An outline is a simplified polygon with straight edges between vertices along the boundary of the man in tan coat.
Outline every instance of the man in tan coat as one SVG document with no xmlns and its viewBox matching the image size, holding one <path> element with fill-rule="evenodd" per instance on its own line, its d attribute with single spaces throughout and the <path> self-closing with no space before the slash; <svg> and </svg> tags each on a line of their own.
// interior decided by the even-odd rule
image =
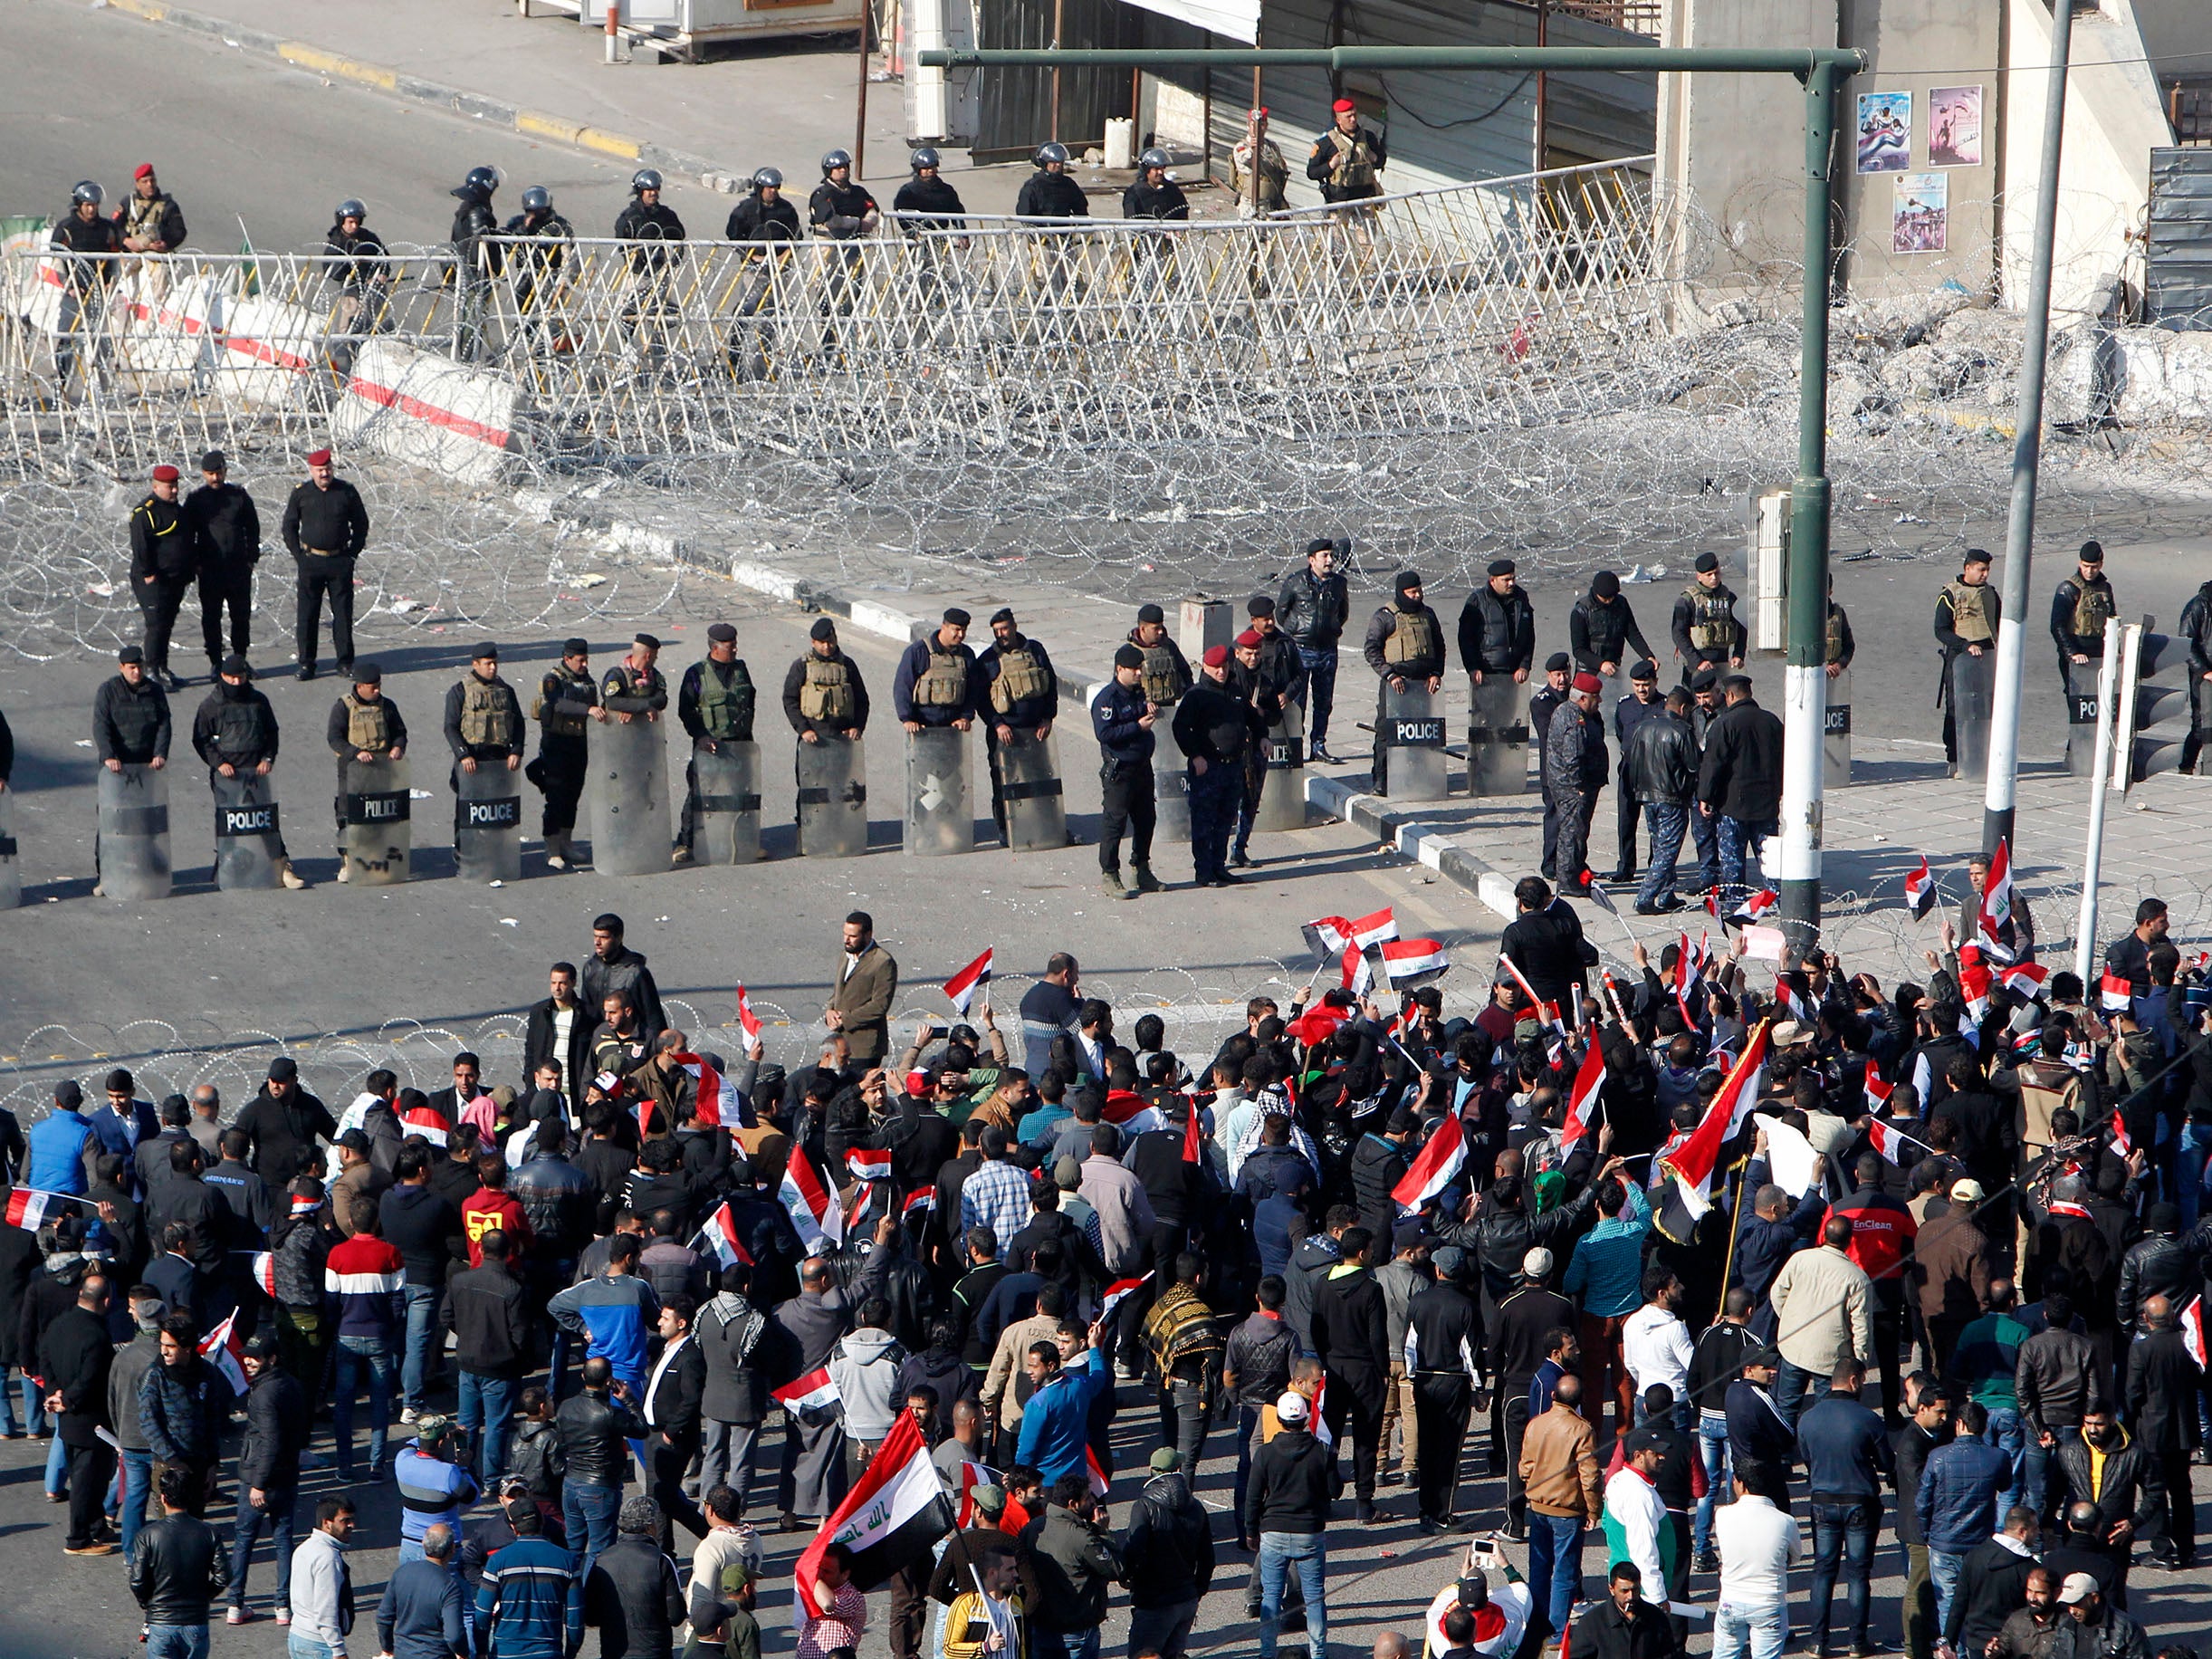
<svg viewBox="0 0 2212 1659">
<path fill-rule="evenodd" d="M 1013 1454 L 1030 1385 L 1022 1365 L 1032 1343 L 1055 1341 L 1065 1309 L 1065 1292 L 1058 1282 L 1048 1282 L 1038 1290 L 1036 1313 L 1005 1327 L 996 1346 L 982 1386 L 981 1398 L 986 1423 L 996 1424 L 1001 1438 L 998 1460 L 1002 1465 L 1015 1461 Z"/>
<path fill-rule="evenodd" d="M 872 916 L 857 910 L 847 916 L 843 925 L 844 954 L 824 1018 L 830 1030 L 844 1033 L 850 1060 L 865 1069 L 881 1064 L 888 1045 L 887 1015 L 897 991 L 898 967 L 894 958 L 874 941 Z"/>
<path fill-rule="evenodd" d="M 1586 1535 L 1602 1526 L 1604 1502 L 1593 1425 L 1578 1412 L 1583 1392 L 1580 1376 L 1569 1371 L 1556 1378 L 1550 1409 L 1531 1418 L 1523 1437 L 1519 1470 L 1528 1505 L 1530 1592 L 1547 1630 L 1563 1630 L 1580 1589 L 1582 1548 Z"/>
<path fill-rule="evenodd" d="M 1808 1390 L 1816 1397 L 1825 1395 L 1836 1367 L 1851 1358 L 1871 1366 L 1874 1359 L 1871 1319 L 1872 1301 L 1872 1281 L 1846 1252 L 1853 1236 L 1849 1217 L 1832 1214 L 1824 1228 L 1821 1246 L 1791 1255 L 1768 1290 L 1783 1363 L 1775 1392 L 1776 1409 L 1793 1431 Z"/>
</svg>

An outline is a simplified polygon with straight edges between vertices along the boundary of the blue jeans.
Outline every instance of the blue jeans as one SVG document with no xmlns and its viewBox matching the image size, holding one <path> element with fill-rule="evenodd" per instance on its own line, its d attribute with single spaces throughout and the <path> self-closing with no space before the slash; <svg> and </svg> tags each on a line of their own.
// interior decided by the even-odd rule
<svg viewBox="0 0 2212 1659">
<path fill-rule="evenodd" d="M 1263 1532 L 1259 1539 L 1259 1566 L 1261 1584 L 1261 1613 L 1259 1650 L 1261 1659 L 1275 1659 L 1286 1579 L 1290 1571 L 1296 1570 L 1304 1598 L 1307 1641 L 1312 1659 L 1326 1659 L 1326 1548 L 1324 1534 Z"/>
<path fill-rule="evenodd" d="M 1260 1422 L 1259 1408 L 1240 1405 L 1237 1430 L 1238 1462 L 1233 1486 L 1234 1510 L 1239 1533 L 1242 1534 L 1245 1499 L 1249 1485 L 1250 1465 L 1257 1448 L 1255 1443 Z"/>
<path fill-rule="evenodd" d="M 1636 904 L 1646 906 L 1675 898 L 1676 868 L 1687 826 L 1689 807 L 1664 802 L 1646 801 L 1642 809 L 1652 839 L 1651 861 L 1636 896 Z"/>
<path fill-rule="evenodd" d="M 1032 1633 L 1032 1659 L 1097 1659 L 1100 1652 L 1100 1630 L 1096 1625 L 1082 1631 L 1056 1631 L 1035 1626 Z"/>
<path fill-rule="evenodd" d="M 2050 1465 L 2055 1460 L 2057 1446 L 2043 1447 L 2035 1435 L 2024 1433 L 2023 1481 L 2025 1490 L 2023 1501 L 2036 1511 L 2039 1517 L 2044 1514 L 2048 1491 Z M 2073 1431 L 2071 1426 L 2058 1428 L 2056 1432 L 2061 1441 Z"/>
<path fill-rule="evenodd" d="M 329 1644 L 297 1634 L 289 1634 L 287 1641 L 288 1659 L 338 1659 Z"/>
<path fill-rule="evenodd" d="M 2005 1452 L 2010 1462 L 2011 1475 L 2009 1484 L 1999 1496 L 1998 1510 L 2000 1520 L 2007 1510 L 2024 1501 L 2025 1437 L 2021 1415 L 2016 1408 L 1991 1406 L 1987 1412 L 1987 1442 Z"/>
<path fill-rule="evenodd" d="M 1716 812 L 1719 880 L 1725 895 L 1732 901 L 1741 897 L 1747 889 L 1745 876 L 1747 861 L 1757 858 L 1764 840 L 1778 834 L 1778 820 L 1748 820 L 1734 819 Z"/>
<path fill-rule="evenodd" d="M 613 1542 L 616 1521 L 622 1498 L 621 1489 L 568 1480 L 562 1486 L 563 1518 L 568 1546 L 581 1554 L 580 1573 L 588 1574 L 592 1562 Z"/>
<path fill-rule="evenodd" d="M 1226 858 L 1241 795 L 1241 774 L 1237 767 L 1210 761 L 1202 776 L 1192 768 L 1187 773 L 1194 879 L 1205 883 L 1227 873 Z"/>
<path fill-rule="evenodd" d="M 45 1490 L 51 1494 L 65 1494 L 67 1488 L 65 1475 L 65 1448 L 57 1431 L 51 1441 L 43 1472 Z"/>
<path fill-rule="evenodd" d="M 1784 1358 L 1779 1365 L 1777 1379 L 1773 1392 L 1776 1409 L 1794 1432 L 1800 1414 L 1806 1405 L 1825 1397 L 1833 1385 L 1832 1376 L 1807 1372 Z"/>
<path fill-rule="evenodd" d="M 5 1389 L 6 1367 L 0 1367 L 0 1431 L 13 1435 L 20 1432 L 34 1435 L 46 1432 L 46 1420 L 43 1406 L 43 1395 L 29 1374 L 18 1372 L 15 1384 L 23 1404 L 22 1424 L 19 1431 L 14 1407 L 14 1399 Z"/>
<path fill-rule="evenodd" d="M 1947 1621 L 1952 1600 L 1958 1588 L 1966 1557 L 1930 1548 L 1930 1572 L 1937 1604 L 1937 1629 L 1941 1630 Z"/>
<path fill-rule="evenodd" d="M 471 1434 L 479 1488 L 491 1491 L 494 1477 L 504 1472 L 511 1423 L 521 1388 L 520 1379 L 474 1373 L 463 1368 L 459 1373 L 457 1416 L 460 1426 Z"/>
<path fill-rule="evenodd" d="M 1867 1640 L 1872 1551 L 1880 1510 L 1875 1501 L 1857 1502 L 1815 1502 L 1813 1506 L 1815 1558 L 1811 1584 L 1811 1646 L 1816 1651 L 1827 1645 L 1833 1595 L 1841 1561 L 1852 1620 L 1851 1639 L 1855 1648 L 1863 1648 Z"/>
<path fill-rule="evenodd" d="M 400 1377 L 401 1403 L 407 1408 L 422 1411 L 432 1344 L 437 1336 L 436 1319 L 443 1286 L 407 1284 L 401 1288 L 407 1311 L 404 1358 Z"/>
<path fill-rule="evenodd" d="M 151 1475 L 151 1455 L 149 1452 L 126 1450 L 119 1454 L 124 1479 L 123 1499 L 120 1510 L 120 1546 L 125 1559 L 129 1559 L 132 1545 L 146 1520 Z"/>
<path fill-rule="evenodd" d="M 250 1488 L 240 1481 L 234 1526 L 234 1542 L 231 1554 L 228 1606 L 245 1606 L 251 1557 L 256 1540 L 265 1533 L 271 1539 L 277 1576 L 274 1606 L 288 1609 L 293 1538 L 294 1492 L 273 1489 L 264 1491 L 265 1509 L 256 1510 L 250 1504 Z"/>
<path fill-rule="evenodd" d="M 1298 654 L 1308 680 L 1311 744 L 1324 747 L 1332 708 L 1338 666 L 1337 647 L 1317 648 L 1298 646 Z"/>
<path fill-rule="evenodd" d="M 2182 1228 L 2185 1232 L 2195 1225 L 2202 1208 L 2202 1184 L 2208 1156 L 2212 1158 L 2212 1125 L 2199 1125 L 2191 1121 L 2183 1124 L 2178 1136 L 2176 1165 L 2177 1179 L 2176 1201 L 2182 1212 Z"/>
<path fill-rule="evenodd" d="M 1531 1509 L 1528 1517 L 1528 1579 L 1532 1602 L 1545 1613 L 1551 1632 L 1564 1632 L 1579 1590 L 1585 1526 L 1578 1518 L 1551 1516 Z"/>
<path fill-rule="evenodd" d="M 1748 1650 L 1749 1659 L 1780 1659 L 1788 1631 L 1786 1611 L 1783 1606 L 1760 1607 L 1723 1603 L 1717 1609 L 1711 1659 L 1738 1659 Z"/>
<path fill-rule="evenodd" d="M 1710 1551 L 1713 1513 L 1723 1476 L 1728 1468 L 1728 1437 L 1725 1414 L 1700 1411 L 1698 1428 L 1698 1448 L 1706 1475 L 1707 1494 L 1697 1501 L 1693 1530 L 1693 1555 L 1700 1558 Z"/>
<path fill-rule="evenodd" d="M 372 1468 L 382 1462 L 387 1447 L 394 1374 L 393 1357 L 388 1346 L 373 1338 L 338 1337 L 333 1352 L 334 1380 L 332 1414 L 337 1465 L 341 1478 L 351 1479 L 353 1471 L 352 1424 L 356 1393 L 363 1368 L 368 1371 L 371 1417 L 368 1453 Z"/>
<path fill-rule="evenodd" d="M 148 1627 L 145 1642 L 146 1659 L 206 1659 L 210 1650 L 210 1631 L 206 1624 L 194 1625 L 156 1625 Z"/>
</svg>

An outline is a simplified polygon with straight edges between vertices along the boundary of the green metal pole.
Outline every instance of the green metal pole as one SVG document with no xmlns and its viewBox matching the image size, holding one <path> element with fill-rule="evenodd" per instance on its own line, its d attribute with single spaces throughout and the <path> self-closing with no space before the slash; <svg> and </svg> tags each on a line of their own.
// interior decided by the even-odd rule
<svg viewBox="0 0 2212 1659">
<path fill-rule="evenodd" d="M 927 49 L 915 55 L 924 67 L 1224 67 L 1407 70 L 1502 70 L 1623 71 L 1785 73 L 1805 79 L 1823 65 L 1852 74 L 1866 68 L 1865 54 L 1853 49 L 1571 47 L 1547 46 L 1154 49 Z"/>
</svg>

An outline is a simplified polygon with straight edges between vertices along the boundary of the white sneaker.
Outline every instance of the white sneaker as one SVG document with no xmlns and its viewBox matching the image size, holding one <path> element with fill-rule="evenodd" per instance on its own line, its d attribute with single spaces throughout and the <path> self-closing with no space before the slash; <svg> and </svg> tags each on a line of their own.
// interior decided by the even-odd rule
<svg viewBox="0 0 2212 1659">
<path fill-rule="evenodd" d="M 345 861 L 342 858 L 335 879 L 340 883 L 348 883 L 350 879 L 350 862 Z"/>
<path fill-rule="evenodd" d="M 569 867 L 569 861 L 559 852 L 549 850 L 546 856 L 546 861 L 549 868 L 558 870 L 566 870 Z"/>
<path fill-rule="evenodd" d="M 293 869 L 288 858 L 280 867 L 281 882 L 283 887 L 292 890 L 304 889 L 308 884 Z"/>
<path fill-rule="evenodd" d="M 416 1409 L 411 1407 L 404 1407 L 400 1414 L 400 1421 L 405 1425 L 411 1425 L 417 1423 L 419 1414 Z"/>
</svg>

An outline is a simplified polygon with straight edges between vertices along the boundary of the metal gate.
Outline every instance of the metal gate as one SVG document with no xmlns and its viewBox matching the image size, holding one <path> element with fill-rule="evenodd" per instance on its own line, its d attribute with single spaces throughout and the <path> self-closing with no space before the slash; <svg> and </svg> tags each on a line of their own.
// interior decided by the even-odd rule
<svg viewBox="0 0 2212 1659">
<path fill-rule="evenodd" d="M 981 83 L 980 114 L 972 155 L 978 164 L 1024 158 L 1039 145 L 1056 138 L 1079 158 L 1084 148 L 1102 144 L 1106 117 L 1130 113 L 1131 79 L 1126 70 L 1095 69 L 998 69 L 977 72 Z M 987 48 L 1043 48 L 1054 45 L 1056 18 L 1061 42 L 1097 47 L 1135 48 L 1144 45 L 1144 13 L 1115 0 L 977 0 L 977 46 Z M 1054 74 L 1059 78 L 1058 132 L 1053 130 Z"/>
<path fill-rule="evenodd" d="M 2176 330 L 2212 330 L 2212 147 L 2157 148 L 2151 151 L 2150 210 L 2146 250 L 2145 321 Z"/>
</svg>

